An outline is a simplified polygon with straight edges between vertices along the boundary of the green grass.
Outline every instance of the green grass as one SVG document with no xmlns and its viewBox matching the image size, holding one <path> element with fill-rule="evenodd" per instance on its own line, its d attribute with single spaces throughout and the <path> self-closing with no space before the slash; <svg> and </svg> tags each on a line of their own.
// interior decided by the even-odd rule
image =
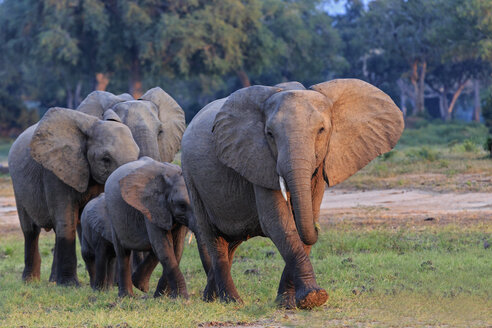
<svg viewBox="0 0 492 328">
<path fill-rule="evenodd" d="M 343 188 L 369 189 L 404 188 L 424 189 L 438 191 L 456 191 L 463 192 L 480 191 L 491 192 L 492 161 L 488 153 L 483 147 L 487 134 L 487 129 L 482 124 L 442 123 L 430 123 L 417 129 L 406 129 L 395 149 L 375 159 L 360 171 L 340 185 Z"/>
<path fill-rule="evenodd" d="M 118 299 L 116 289 L 106 292 L 93 292 L 88 286 L 88 278 L 79 254 L 78 272 L 82 288 L 62 288 L 48 282 L 53 234 L 44 233 L 41 239 L 42 277 L 40 282 L 25 284 L 20 279 L 23 266 L 23 242 L 20 235 L 2 236 L 0 242 L 0 326 L 102 326 L 113 325 L 181 327 L 192 327 L 202 323 L 216 322 L 233 324 L 242 323 L 254 323 L 262 325 L 282 324 L 288 326 L 320 327 L 329 325 L 398 326 L 418 325 L 485 326 L 492 324 L 492 317 L 488 311 L 492 308 L 492 249 L 484 249 L 483 242 L 492 234 L 492 225 L 482 224 L 465 228 L 453 225 L 429 227 L 418 229 L 405 228 L 399 229 L 364 227 L 343 224 L 323 227 L 323 232 L 311 255 L 319 284 L 329 292 L 330 298 L 326 305 L 312 311 L 290 311 L 278 310 L 273 302 L 283 266 L 282 259 L 269 239 L 255 238 L 242 244 L 236 253 L 232 274 L 239 292 L 246 304 L 206 303 L 200 300 L 200 294 L 205 284 L 205 278 L 194 241 L 186 246 L 181 267 L 186 279 L 191 297 L 187 300 L 155 299 L 138 291 L 134 299 Z M 153 274 L 151 286 L 155 288 L 160 272 L 160 268 Z M 246 274 L 248 269 L 255 269 L 257 274 Z"/>
</svg>

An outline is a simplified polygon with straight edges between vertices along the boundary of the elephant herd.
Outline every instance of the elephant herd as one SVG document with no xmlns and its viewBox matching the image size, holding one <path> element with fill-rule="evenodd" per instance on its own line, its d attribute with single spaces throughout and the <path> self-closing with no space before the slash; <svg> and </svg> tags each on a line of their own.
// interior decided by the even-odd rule
<svg viewBox="0 0 492 328">
<path fill-rule="evenodd" d="M 22 277 L 25 282 L 40 278 L 40 259 L 38 244 L 40 229 L 54 230 L 56 237 L 50 280 L 62 285 L 78 285 L 75 245 L 77 233 L 92 288 L 105 290 L 116 281 L 120 296 L 133 295 L 132 286 L 148 292 L 150 276 L 158 263 L 164 268 L 153 296 L 188 297 L 185 280 L 179 268 L 186 234 L 189 228 L 195 235 L 207 282 L 203 294 L 204 300 L 242 301 L 231 277 L 231 267 L 235 251 L 243 241 L 256 236 L 268 237 L 272 240 L 285 262 L 278 289 L 277 302 L 281 307 L 309 309 L 324 304 L 329 296 L 317 283 L 309 257 L 311 248 L 318 238 L 318 219 L 325 186 L 333 186 L 348 178 L 376 157 L 392 149 L 403 131 L 403 115 L 390 97 L 376 87 L 357 79 L 336 79 L 306 88 L 298 82 L 281 83 L 272 87 L 257 85 L 241 89 L 204 107 L 185 128 L 184 112 L 174 99 L 158 87 L 149 90 L 138 100 L 128 94 L 116 95 L 102 91 L 91 92 L 77 109 L 51 108 L 38 123 L 25 130 L 12 145 L 8 158 L 21 227 L 25 238 L 25 266 Z M 182 168 L 170 163 L 180 148 Z"/>
</svg>

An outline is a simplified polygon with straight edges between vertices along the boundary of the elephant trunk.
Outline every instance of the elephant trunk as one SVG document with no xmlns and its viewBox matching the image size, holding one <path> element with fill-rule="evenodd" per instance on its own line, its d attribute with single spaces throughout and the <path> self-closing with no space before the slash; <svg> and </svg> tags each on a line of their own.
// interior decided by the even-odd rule
<svg viewBox="0 0 492 328">
<path fill-rule="evenodd" d="M 290 192 L 296 226 L 301 239 L 306 245 L 312 245 L 317 241 L 318 235 L 315 227 L 313 215 L 311 184 L 312 171 L 308 161 L 304 160 L 297 160 L 299 161 L 290 162 L 289 168 L 286 172 L 284 177 Z"/>
<path fill-rule="evenodd" d="M 157 161 L 161 161 L 161 158 L 156 137 L 156 135 L 145 128 L 143 129 L 137 129 L 133 135 L 136 142 L 140 149 L 139 157 L 147 156 Z"/>
</svg>

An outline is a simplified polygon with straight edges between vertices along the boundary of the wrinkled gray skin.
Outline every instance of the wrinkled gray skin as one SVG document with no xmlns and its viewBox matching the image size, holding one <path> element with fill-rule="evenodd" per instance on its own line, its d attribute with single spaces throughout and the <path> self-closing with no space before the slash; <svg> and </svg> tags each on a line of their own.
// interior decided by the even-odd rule
<svg viewBox="0 0 492 328">
<path fill-rule="evenodd" d="M 114 281 L 114 273 L 116 256 L 112 241 L 111 222 L 105 206 L 105 199 L 104 192 L 96 198 L 93 199 L 85 206 L 80 219 L 82 230 L 80 238 L 81 250 L 82 256 L 86 264 L 90 279 L 90 284 L 93 289 L 105 289 L 111 287 Z"/>
<path fill-rule="evenodd" d="M 136 142 L 140 149 L 139 157 L 147 156 L 159 161 L 172 162 L 179 148 L 181 139 L 185 128 L 185 119 L 184 112 L 174 99 L 158 86 L 147 91 L 139 100 L 135 100 L 130 94 L 115 95 L 104 91 L 95 91 L 89 94 L 78 107 L 78 111 L 101 118 L 122 122 L 129 127 Z M 145 255 L 140 252 L 134 252 L 132 256 L 134 268 L 138 265 Z"/>
<path fill-rule="evenodd" d="M 185 128 L 185 121 L 184 112 L 174 99 L 159 87 L 156 87 L 149 90 L 138 100 L 133 99 L 130 94 L 124 94 L 116 96 L 108 92 L 102 91 L 95 91 L 89 94 L 79 106 L 76 110 L 103 119 L 120 121 L 129 127 L 136 142 L 140 149 L 140 157 L 147 156 L 159 161 L 166 162 L 172 162 L 179 148 L 181 139 Z"/>
<path fill-rule="evenodd" d="M 137 161 L 124 165 L 118 169 L 109 177 L 105 187 L 105 194 L 106 212 L 110 218 L 112 229 L 112 239 L 117 258 L 118 268 L 118 280 L 119 296 L 133 296 L 132 283 L 138 288 L 146 292 L 148 288 L 149 277 L 159 260 L 163 268 L 163 273 L 154 294 L 155 297 L 165 294 L 171 297 L 183 296 L 187 299 L 188 295 L 184 278 L 179 268 L 179 264 L 183 249 L 183 240 L 187 231 L 187 226 L 192 226 L 195 221 L 184 180 L 179 166 L 167 163 L 160 163 L 148 157 L 143 157 Z M 130 267 L 130 250 L 150 252 L 146 258 L 137 268 L 132 277 Z"/>
<path fill-rule="evenodd" d="M 182 141 L 182 160 L 183 172 L 196 217 L 203 263 L 208 275 L 208 283 L 203 295 L 206 300 L 213 300 L 217 294 L 224 301 L 241 301 L 231 277 L 230 270 L 235 249 L 243 241 L 254 236 L 266 236 L 272 239 L 286 263 L 279 286 L 277 300 L 284 307 L 310 308 L 322 305 L 328 298 L 326 291 L 318 286 L 309 257 L 311 247 L 317 240 L 317 220 L 326 182 L 330 186 L 343 181 L 376 157 L 394 147 L 403 129 L 403 118 L 400 111 L 389 97 L 380 90 L 360 80 L 342 79 L 314 85 L 308 91 L 298 82 L 283 83 L 274 87 L 254 86 L 238 90 L 227 98 L 214 101 L 201 110 L 188 126 Z M 283 178 L 286 191 L 285 200 L 279 184 Z M 205 253 L 204 244 L 210 256 Z"/>
<path fill-rule="evenodd" d="M 110 174 L 119 166 L 138 159 L 139 150 L 128 127 L 120 123 L 100 120 L 94 117 L 68 109 L 52 108 L 44 116 L 39 123 L 29 128 L 20 135 L 11 147 L 8 159 L 20 222 L 25 238 L 25 267 L 23 273 L 23 280 L 40 279 L 40 258 L 38 244 L 40 228 L 55 230 L 56 240 L 51 279 L 62 285 L 78 284 L 76 269 L 75 240 L 75 233 L 80 213 L 85 204 L 103 190 L 103 185 Z"/>
</svg>

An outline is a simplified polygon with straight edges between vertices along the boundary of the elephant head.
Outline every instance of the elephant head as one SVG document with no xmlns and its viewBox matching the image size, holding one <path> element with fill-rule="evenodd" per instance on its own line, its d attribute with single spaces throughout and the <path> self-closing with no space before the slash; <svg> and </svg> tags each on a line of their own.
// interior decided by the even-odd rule
<svg viewBox="0 0 492 328">
<path fill-rule="evenodd" d="M 161 228 L 170 231 L 175 221 L 176 222 L 187 225 L 194 220 L 190 202 L 181 169 L 178 165 L 158 162 L 148 157 L 144 157 L 138 160 L 142 164 L 119 181 L 121 193 L 122 197 L 126 203 L 139 211 L 150 221 Z"/>
<path fill-rule="evenodd" d="M 185 126 L 184 112 L 172 97 L 170 96 L 160 88 L 156 87 L 146 92 L 140 99 L 136 100 L 127 94 L 116 96 L 108 92 L 98 91 L 92 92 L 80 105 L 77 110 L 102 118 L 107 116 L 110 111 L 109 117 L 115 120 L 119 120 L 129 127 L 137 144 L 140 148 L 140 156 L 148 156 L 154 159 L 161 161 L 171 162 L 179 147 Z"/>
<path fill-rule="evenodd" d="M 229 96 L 220 109 L 214 121 L 213 131 L 216 153 L 221 162 L 236 171 L 251 183 L 273 190 L 282 189 L 285 199 L 289 196 L 297 228 L 302 241 L 309 246 L 317 241 L 317 233 L 313 216 L 311 184 L 313 178 L 321 170 L 328 186 L 333 186 L 348 178 L 376 157 L 392 149 L 398 141 L 404 126 L 402 113 L 388 95 L 377 88 L 363 81 L 354 79 L 339 79 L 318 84 L 307 90 L 298 82 L 283 83 L 274 87 L 262 86 L 254 86 L 238 90 Z"/>
<path fill-rule="evenodd" d="M 91 176 L 98 184 L 104 184 L 111 173 L 120 166 L 138 158 L 139 150 L 128 127 L 120 123 L 111 121 L 104 121 L 90 115 L 63 108 L 51 108 L 40 121 L 35 129 L 30 145 L 32 158 L 45 168 L 53 172 L 59 179 L 79 192 L 86 192 Z"/>
</svg>

